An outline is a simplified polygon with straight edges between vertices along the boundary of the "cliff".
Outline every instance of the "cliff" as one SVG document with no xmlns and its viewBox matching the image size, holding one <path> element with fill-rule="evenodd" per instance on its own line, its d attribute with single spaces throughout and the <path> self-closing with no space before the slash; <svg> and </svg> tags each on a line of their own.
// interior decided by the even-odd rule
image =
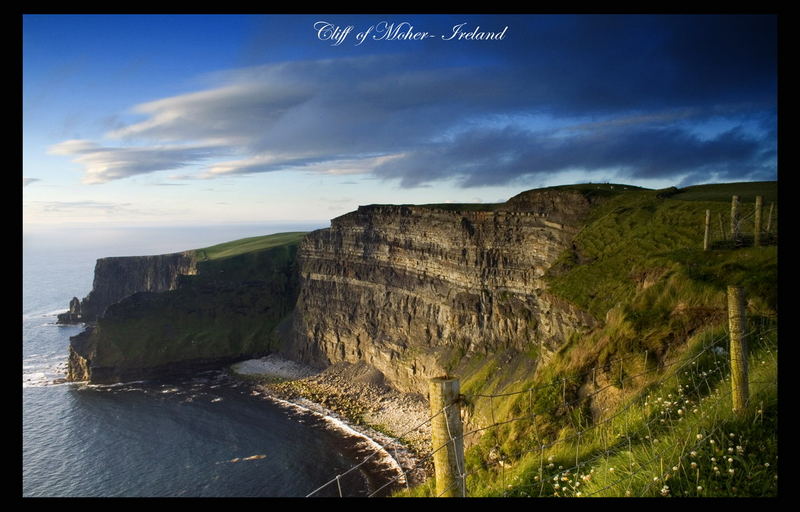
<svg viewBox="0 0 800 512">
<path fill-rule="evenodd" d="M 88 380 L 95 383 L 107 383 L 215 367 L 244 358 L 268 353 L 275 342 L 273 330 L 292 309 L 296 296 L 295 254 L 301 233 L 288 233 L 243 240 L 206 249 L 156 256 L 102 259 L 97 261 L 93 291 L 80 303 L 83 318 L 91 317 L 95 320 L 84 332 L 71 338 L 68 371 L 68 380 Z"/>
<path fill-rule="evenodd" d="M 608 198 L 608 187 L 532 189 L 497 205 L 370 205 L 332 220 L 330 228 L 289 237 L 247 239 L 207 249 L 155 256 L 100 259 L 97 263 L 93 290 L 78 306 L 73 298 L 68 317 L 95 321 L 88 331 L 72 339 L 70 351 L 70 379 L 106 382 L 156 375 L 179 368 L 198 368 L 275 351 L 302 362 L 322 368 L 338 362 L 367 363 L 383 374 L 388 384 L 401 391 L 425 393 L 428 379 L 455 369 L 477 356 L 528 354 L 526 361 L 539 365 L 575 333 L 586 332 L 598 323 L 588 311 L 550 293 L 545 275 L 568 250 L 591 212 Z"/>
<path fill-rule="evenodd" d="M 475 354 L 534 351 L 546 356 L 572 334 L 589 328 L 596 323 L 589 314 L 549 294 L 543 275 L 569 245 L 597 198 L 579 191 L 543 189 L 526 192 L 484 211 L 448 206 L 366 206 L 333 220 L 330 228 L 310 233 L 301 243 L 298 259 L 300 286 L 290 341 L 282 347 L 286 355 L 320 367 L 339 362 L 366 362 L 382 372 L 392 386 L 400 390 L 425 394 L 428 378 L 441 375 Z"/>
<path fill-rule="evenodd" d="M 187 251 L 178 253 L 150 256 L 118 257 L 101 258 L 97 260 L 94 273 L 93 287 L 89 295 L 79 302 L 75 298 L 71 301 L 69 312 L 58 316 L 58 323 L 92 322 L 103 315 L 107 307 L 138 292 L 162 292 L 176 289 L 181 275 L 195 275 L 197 268 L 195 251 Z"/>
</svg>

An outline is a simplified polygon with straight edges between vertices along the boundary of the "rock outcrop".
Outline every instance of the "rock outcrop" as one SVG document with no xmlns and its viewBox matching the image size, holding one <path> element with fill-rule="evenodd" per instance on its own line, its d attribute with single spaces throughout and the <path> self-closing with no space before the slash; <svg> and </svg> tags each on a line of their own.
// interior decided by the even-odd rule
<svg viewBox="0 0 800 512">
<path fill-rule="evenodd" d="M 78 305 L 74 304 L 76 297 L 71 301 L 69 312 L 58 316 L 58 323 L 92 322 L 103 315 L 107 307 L 138 292 L 162 292 L 176 289 L 182 275 L 195 275 L 197 264 L 194 250 L 176 253 L 150 256 L 112 257 L 97 259 L 92 290 Z"/>
<path fill-rule="evenodd" d="M 81 313 L 81 302 L 77 297 L 73 297 L 70 302 L 68 312 L 57 315 L 57 323 L 62 324 L 71 324 L 80 323 L 83 321 L 83 317 Z"/>
<path fill-rule="evenodd" d="M 421 206 L 366 206 L 333 220 L 330 228 L 312 232 L 302 241 L 299 253 L 300 290 L 294 317 L 293 340 L 283 348 L 286 355 L 320 367 L 339 362 L 366 362 L 382 372 L 395 388 L 405 391 L 426 393 L 428 379 L 446 372 L 448 362 L 475 353 L 487 354 L 503 350 L 554 349 L 573 332 L 593 326 L 592 316 L 548 294 L 543 275 L 569 244 L 591 206 L 590 199 L 578 192 L 542 189 L 522 193 L 492 211 L 461 211 Z"/>
</svg>

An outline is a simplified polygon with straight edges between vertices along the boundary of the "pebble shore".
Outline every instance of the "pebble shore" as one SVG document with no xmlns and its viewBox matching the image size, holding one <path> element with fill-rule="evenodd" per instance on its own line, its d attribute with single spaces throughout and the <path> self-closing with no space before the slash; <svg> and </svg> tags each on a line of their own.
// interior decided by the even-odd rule
<svg viewBox="0 0 800 512">
<path fill-rule="evenodd" d="M 244 361 L 231 366 L 232 373 L 251 382 L 255 394 L 260 394 L 265 397 L 286 401 L 313 412 L 341 421 L 350 428 L 372 440 L 383 448 L 402 470 L 410 485 L 421 483 L 433 472 L 430 457 L 430 425 L 427 421 L 430 415 L 427 402 L 423 397 L 399 393 L 384 384 L 382 375 L 364 364 L 337 363 L 322 371 L 272 354 L 263 358 Z"/>
</svg>

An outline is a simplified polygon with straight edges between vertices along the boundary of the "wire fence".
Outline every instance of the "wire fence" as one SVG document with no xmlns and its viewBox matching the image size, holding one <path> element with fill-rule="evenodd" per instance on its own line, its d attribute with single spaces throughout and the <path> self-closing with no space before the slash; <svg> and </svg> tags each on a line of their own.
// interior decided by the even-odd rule
<svg viewBox="0 0 800 512">
<path fill-rule="evenodd" d="M 496 472 L 503 488 L 507 486 L 505 468 L 526 456 L 538 457 L 538 469 L 528 482 L 515 481 L 512 487 L 516 495 L 539 496 L 594 496 L 619 487 L 619 496 L 630 495 L 631 481 L 649 472 L 652 464 L 675 457 L 675 444 L 658 446 L 657 434 L 687 418 L 691 407 L 696 411 L 702 400 L 729 400 L 730 391 L 720 394 L 720 383 L 729 378 L 729 363 L 725 350 L 728 333 L 708 339 L 692 356 L 679 355 L 667 361 L 659 361 L 646 351 L 611 360 L 579 374 L 578 381 L 591 382 L 594 390 L 567 400 L 566 378 L 520 390 L 493 394 L 481 393 L 461 395 L 462 402 L 487 401 L 489 410 L 486 425 L 473 427 L 457 437 L 448 431 L 448 439 L 416 462 L 415 468 L 428 467 L 435 454 L 455 444 L 518 422 L 527 422 L 532 432 L 531 448 L 512 459 L 504 455 L 498 439 L 489 457 L 470 467 L 462 460 L 457 462 L 457 476 L 450 485 L 435 495 L 445 495 L 460 487 L 459 494 L 465 497 L 470 478 L 481 478 L 489 471 Z M 535 413 L 535 394 L 560 386 L 562 400 L 558 407 L 570 422 L 570 433 L 548 439 L 540 432 L 539 420 L 547 414 Z M 619 399 L 620 390 L 637 381 L 637 390 L 666 388 L 675 389 L 675 397 L 651 399 L 639 392 L 623 399 L 627 401 L 612 414 L 586 418 L 574 412 L 606 393 L 612 393 Z M 593 467 L 626 453 L 631 453 L 629 467 L 618 470 L 619 478 L 611 479 L 614 469 L 605 473 L 602 485 L 586 493 L 581 490 L 598 479 Z M 777 361 L 777 350 L 760 341 L 776 332 L 773 320 L 762 318 L 759 325 L 752 326 L 747 336 L 754 339 L 759 352 Z M 527 410 L 510 418 L 500 418 L 494 400 L 503 400 L 527 394 Z M 409 485 L 408 469 L 404 469 L 365 495 L 374 497 Z M 336 484 L 339 496 L 344 496 L 340 483 L 342 477 L 361 468 L 381 452 L 376 450 L 359 463 L 332 478 L 307 495 L 311 498 L 325 488 Z M 635 358 L 642 363 L 640 372 L 620 375 L 602 386 L 595 383 L 598 372 L 605 375 Z M 561 445 L 575 448 L 574 464 L 565 468 L 563 463 L 557 466 L 548 453 Z M 660 494 L 670 491 L 666 483 L 672 473 L 660 471 L 644 489 L 651 496 L 652 485 L 661 484 Z M 453 407 L 460 407 L 462 403 L 451 403 L 436 411 L 423 422 L 404 433 L 399 439 L 427 424 Z M 700 438 L 686 439 L 677 458 L 710 438 L 715 432 L 709 432 Z M 633 459 L 633 449 L 641 450 L 648 447 L 650 454 Z M 778 385 L 774 382 L 750 381 L 754 385 Z M 684 468 L 680 463 L 672 462 L 667 468 Z M 713 425 L 721 408 L 714 407 Z"/>
<path fill-rule="evenodd" d="M 739 247 L 753 245 L 756 231 L 756 207 L 748 203 L 739 203 L 737 216 L 732 219 L 730 211 L 723 212 L 719 211 L 711 213 L 710 223 L 709 242 L 712 247 L 721 247 L 732 246 Z M 774 202 L 767 206 L 762 206 L 759 229 L 761 245 L 767 245 L 776 244 L 778 239 L 777 220 L 777 206 Z"/>
</svg>

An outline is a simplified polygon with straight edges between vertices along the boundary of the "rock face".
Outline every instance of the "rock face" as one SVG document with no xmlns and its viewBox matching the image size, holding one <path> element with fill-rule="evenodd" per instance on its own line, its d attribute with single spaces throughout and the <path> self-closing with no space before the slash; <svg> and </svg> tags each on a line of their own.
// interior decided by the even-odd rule
<svg viewBox="0 0 800 512">
<path fill-rule="evenodd" d="M 92 290 L 76 309 L 80 318 L 76 321 L 91 322 L 103 315 L 107 307 L 137 292 L 160 292 L 176 289 L 181 275 L 195 275 L 197 262 L 193 250 L 178 253 L 150 256 L 113 257 L 97 259 Z M 73 300 L 70 304 L 70 315 L 65 315 L 64 321 L 59 316 L 59 323 L 76 322 L 73 312 Z"/>
<path fill-rule="evenodd" d="M 79 305 L 81 317 L 90 324 L 85 331 L 71 338 L 68 365 L 68 380 L 107 383 L 143 379 L 219 367 L 249 357 L 267 354 L 274 340 L 273 331 L 279 322 L 290 313 L 296 299 L 296 273 L 294 266 L 297 242 L 218 259 L 198 261 L 195 251 L 152 256 L 101 259 L 97 261 L 93 290 Z M 74 298 L 70 308 L 79 308 Z"/>
<path fill-rule="evenodd" d="M 81 312 L 81 302 L 77 297 L 73 297 L 69 304 L 69 308 L 68 312 L 61 314 L 57 315 L 57 323 L 62 324 L 73 324 L 82 322 L 83 318 Z"/>
<path fill-rule="evenodd" d="M 428 379 L 446 372 L 448 361 L 473 353 L 490 353 L 506 349 L 555 348 L 573 332 L 593 326 L 593 317 L 549 295 L 542 276 L 568 246 L 592 204 L 579 192 L 543 190 L 522 193 L 492 211 L 458 211 L 422 206 L 366 206 L 333 220 L 330 228 L 312 232 L 302 241 L 298 257 L 300 285 L 291 341 L 284 349 L 286 355 L 319 367 L 338 362 L 366 362 L 381 371 L 395 388 L 404 391 L 425 393 Z"/>
</svg>

